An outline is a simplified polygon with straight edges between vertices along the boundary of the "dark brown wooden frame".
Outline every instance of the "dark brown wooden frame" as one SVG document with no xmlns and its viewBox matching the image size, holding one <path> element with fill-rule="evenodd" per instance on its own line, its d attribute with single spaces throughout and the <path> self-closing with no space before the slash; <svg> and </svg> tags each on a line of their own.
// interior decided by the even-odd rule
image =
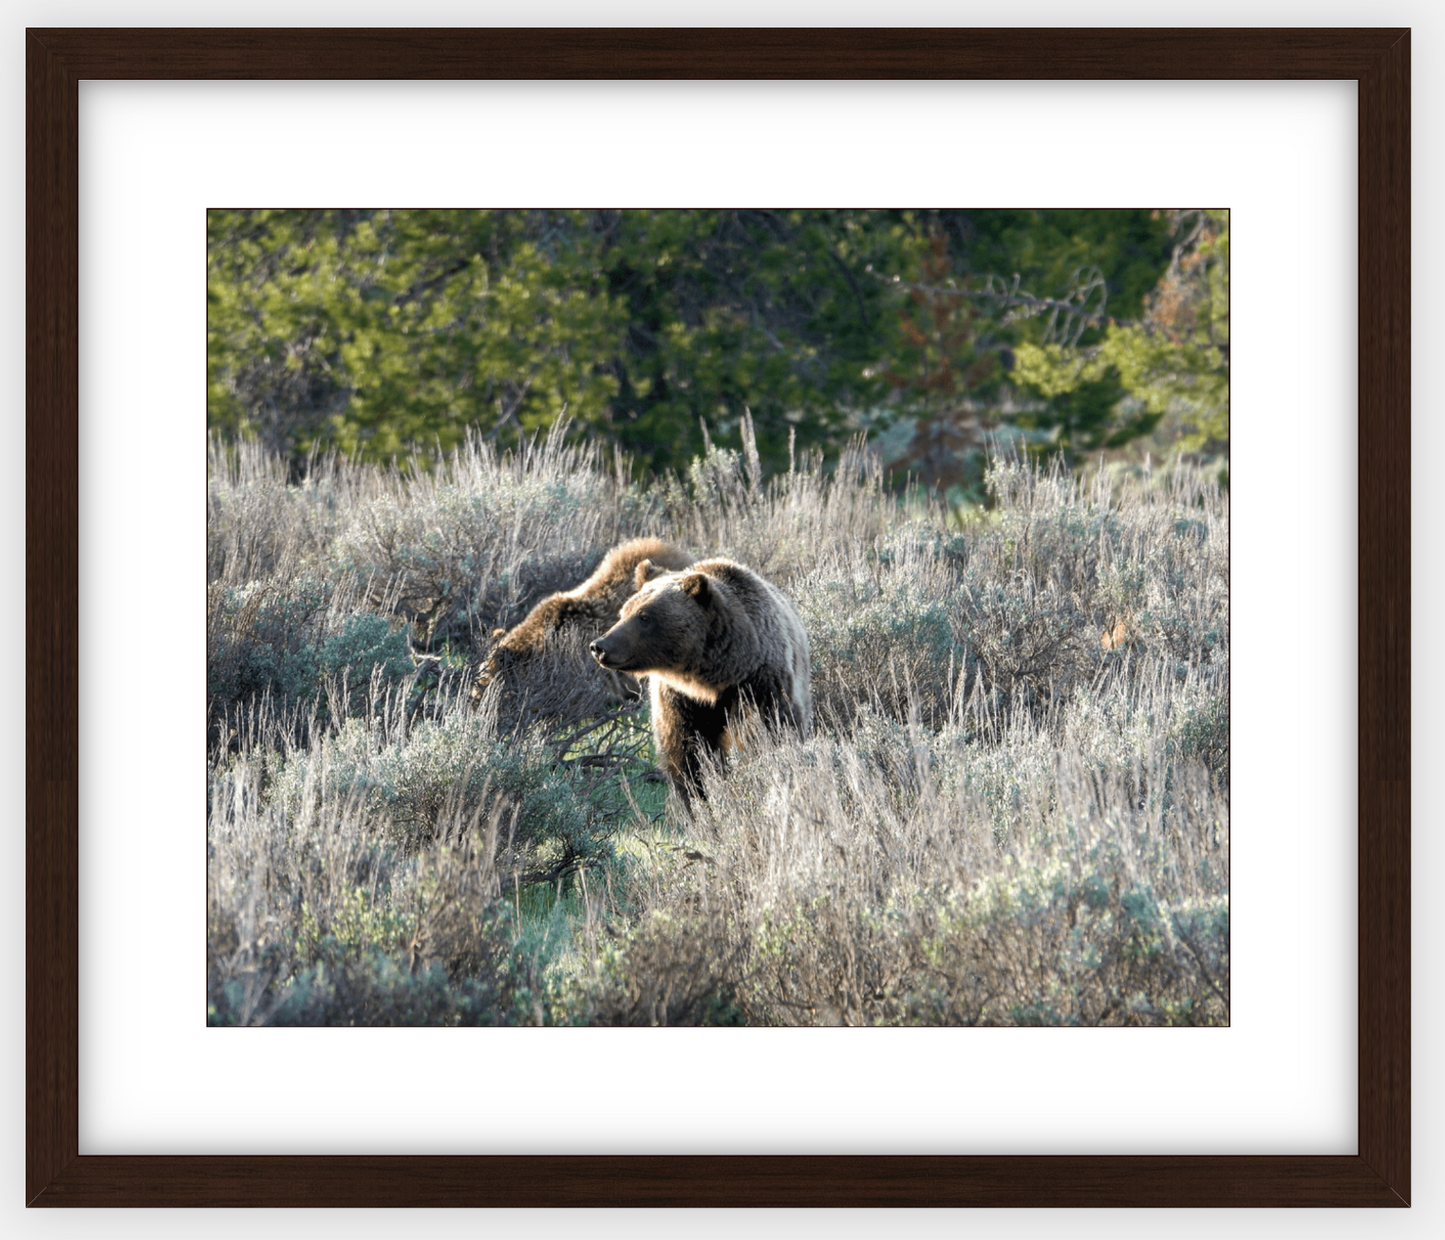
<svg viewBox="0 0 1445 1240">
<path fill-rule="evenodd" d="M 317 1206 L 898 1206 L 1403 1206 L 1410 1201 L 1409 573 L 1410 147 L 1408 30 L 283 30 L 59 30 L 28 30 L 26 215 L 27 515 L 26 960 L 27 1202 L 34 1205 Z M 82 79 L 231 79 L 1355 79 L 1359 103 L 1359 398 L 1358 1151 L 1354 1156 L 730 1157 L 79 1156 L 78 1149 L 78 333 L 78 82 Z"/>
</svg>

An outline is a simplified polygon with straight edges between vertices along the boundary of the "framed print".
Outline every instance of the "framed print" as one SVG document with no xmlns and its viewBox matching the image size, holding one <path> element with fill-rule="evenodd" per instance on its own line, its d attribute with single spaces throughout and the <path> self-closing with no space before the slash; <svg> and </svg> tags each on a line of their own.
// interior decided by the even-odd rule
<svg viewBox="0 0 1445 1240">
<path fill-rule="evenodd" d="M 28 1199 L 36 1204 L 858 1205 L 1403 1204 L 1409 1202 L 1408 951 L 1408 31 L 806 31 L 510 31 L 363 32 L 33 31 L 28 34 L 27 393 L 29 490 L 27 915 Z M 87 454 L 111 439 L 85 410 L 94 404 L 78 341 L 95 346 L 97 317 L 127 313 L 123 286 L 87 283 L 98 238 L 80 195 L 81 168 L 123 146 L 118 130 L 95 119 L 80 85 L 180 79 L 233 83 L 331 81 L 337 90 L 385 91 L 386 84 L 523 79 L 537 108 L 568 79 L 647 83 L 660 77 L 753 83 L 748 89 L 836 89 L 838 81 L 1045 82 L 1344 80 L 1357 83 L 1359 598 L 1372 600 L 1359 628 L 1357 1121 L 1354 1154 L 1274 1146 L 1271 1154 L 1136 1154 L 1161 1145 L 1145 1136 L 1108 1152 L 1043 1156 L 1014 1141 L 943 1155 L 882 1134 L 875 1146 L 750 1145 L 745 1119 L 730 1140 L 661 1157 L 639 1139 L 581 1142 L 585 1155 L 529 1139 L 474 1155 L 397 1136 L 395 1146 L 291 1144 L 278 1154 L 257 1143 L 181 1142 L 207 1154 L 176 1155 L 157 1137 L 125 1154 L 80 1153 L 102 1096 L 83 1021 L 89 919 L 87 792 L 79 783 L 79 749 L 96 753 L 95 721 L 83 714 L 74 660 L 80 565 L 87 543 Z M 330 158 L 343 148 L 279 125 L 271 129 L 280 157 Z M 369 1044 L 435 1064 L 444 1044 L 392 1029 Z M 219 159 L 203 132 L 178 145 L 200 164 Z M 172 370 L 180 407 L 194 366 L 182 348 Z M 420 1069 L 417 1100 L 445 1095 L 445 1083 Z M 652 1086 L 659 1121 L 679 1103 L 666 1086 Z M 209 1030 L 209 1045 L 237 1046 L 235 1031 Z M 149 165 L 126 158 L 120 175 L 145 179 Z M 912 1077 L 910 1094 L 926 1096 L 926 1078 Z M 830 1039 L 842 1032 L 769 1031 Z M 1314 299 L 1349 299 L 1344 285 Z M 1016 1039 L 1040 1031 L 987 1031 Z M 678 1055 L 674 1037 L 657 1054 Z"/>
</svg>

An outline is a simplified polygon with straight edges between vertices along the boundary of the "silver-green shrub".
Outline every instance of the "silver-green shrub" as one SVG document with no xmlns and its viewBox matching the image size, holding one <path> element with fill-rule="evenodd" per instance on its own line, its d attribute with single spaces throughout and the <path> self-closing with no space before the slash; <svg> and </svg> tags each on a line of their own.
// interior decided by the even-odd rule
<svg viewBox="0 0 1445 1240">
<path fill-rule="evenodd" d="M 507 456 L 480 441 L 408 474 L 321 458 L 301 480 L 252 449 L 213 447 L 208 533 L 211 730 L 208 832 L 208 1009 L 214 1023 L 1217 1024 L 1229 1021 L 1229 646 L 1227 498 L 1211 479 L 1185 469 L 1132 481 L 1101 470 L 1088 481 L 1002 459 L 988 473 L 992 507 L 963 517 L 887 480 L 864 448 L 765 479 L 745 426 L 741 450 L 712 445 L 684 477 L 645 480 L 560 434 Z M 511 624 L 547 593 L 579 582 L 616 541 L 644 533 L 750 564 L 792 593 L 811 635 L 817 727 L 808 743 L 775 739 L 735 756 L 689 819 L 670 804 L 653 760 L 644 704 L 615 702 L 580 649 L 560 651 L 504 704 L 495 687 L 473 695 L 469 670 L 486 652 L 491 626 Z"/>
</svg>

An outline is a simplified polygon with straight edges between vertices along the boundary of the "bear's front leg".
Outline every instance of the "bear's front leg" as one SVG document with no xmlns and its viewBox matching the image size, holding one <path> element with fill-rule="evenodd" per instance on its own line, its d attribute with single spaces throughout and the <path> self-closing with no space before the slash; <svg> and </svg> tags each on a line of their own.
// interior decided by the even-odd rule
<svg viewBox="0 0 1445 1240">
<path fill-rule="evenodd" d="M 723 753 L 723 737 L 728 723 L 724 705 L 703 703 L 677 691 L 665 683 L 657 683 L 652 697 L 654 738 L 662 768 L 689 810 L 693 796 L 703 798 L 701 770 L 703 752 L 721 757 Z"/>
</svg>

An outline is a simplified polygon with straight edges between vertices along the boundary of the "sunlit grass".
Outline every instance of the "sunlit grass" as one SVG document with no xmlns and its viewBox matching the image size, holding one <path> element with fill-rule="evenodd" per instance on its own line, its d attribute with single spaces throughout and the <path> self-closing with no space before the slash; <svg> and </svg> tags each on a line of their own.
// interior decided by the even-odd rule
<svg viewBox="0 0 1445 1240">
<path fill-rule="evenodd" d="M 1186 470 L 1139 487 L 1101 473 L 1087 483 L 1003 462 L 990 473 L 993 508 L 947 510 L 920 492 L 893 493 L 865 454 L 760 482 L 741 454 L 716 451 L 683 478 L 641 487 L 588 451 L 543 445 L 511 460 L 477 444 L 415 478 L 328 460 L 300 487 L 256 453 L 214 457 L 209 531 L 211 680 L 208 841 L 208 1018 L 215 1023 L 1221 1024 L 1229 1020 L 1228 504 L 1213 479 Z M 544 593 L 579 581 L 615 541 L 644 533 L 669 538 L 698 555 L 729 554 L 775 579 L 797 600 L 812 642 L 815 728 L 811 739 L 765 741 L 737 756 L 688 817 L 657 771 L 645 702 L 618 702 L 577 641 L 521 682 L 474 690 L 472 675 L 495 625 L 511 623 Z"/>
</svg>

